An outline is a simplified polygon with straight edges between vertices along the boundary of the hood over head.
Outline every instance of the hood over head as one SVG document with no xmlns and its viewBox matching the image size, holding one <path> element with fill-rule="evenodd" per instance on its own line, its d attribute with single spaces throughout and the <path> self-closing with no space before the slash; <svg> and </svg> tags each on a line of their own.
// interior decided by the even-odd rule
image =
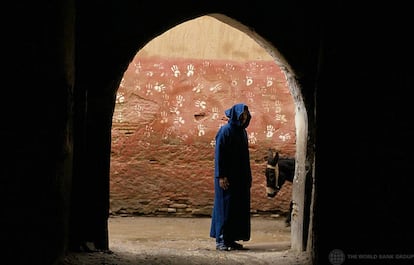
<svg viewBox="0 0 414 265">
<path fill-rule="evenodd" d="M 247 128 L 250 122 L 251 118 L 250 112 L 249 111 L 248 106 L 243 103 L 239 103 L 232 106 L 232 107 L 224 111 L 227 118 L 229 118 L 228 123 L 230 123 L 232 125 L 240 126 L 244 128 Z M 245 109 L 247 112 L 247 119 L 245 123 L 243 124 L 241 124 L 241 119 L 240 121 L 241 116 L 244 111 Z"/>
</svg>

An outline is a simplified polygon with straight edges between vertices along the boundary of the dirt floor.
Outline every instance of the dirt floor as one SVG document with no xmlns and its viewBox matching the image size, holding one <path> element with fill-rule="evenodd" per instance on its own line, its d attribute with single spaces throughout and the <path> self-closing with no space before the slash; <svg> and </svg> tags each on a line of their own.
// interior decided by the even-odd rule
<svg viewBox="0 0 414 265">
<path fill-rule="evenodd" d="M 215 240 L 209 237 L 210 218 L 126 217 L 110 217 L 109 222 L 109 242 L 110 254 L 98 251 L 87 253 L 70 253 L 60 265 L 137 265 L 141 264 L 150 265 L 177 265 L 214 264 L 218 265 L 223 264 L 235 265 L 246 264 L 311 265 L 310 258 L 306 253 L 296 253 L 290 249 L 290 228 L 285 225 L 284 218 L 252 217 L 252 224 L 251 241 L 241 242 L 248 250 L 227 251 L 216 251 L 215 246 Z"/>
</svg>

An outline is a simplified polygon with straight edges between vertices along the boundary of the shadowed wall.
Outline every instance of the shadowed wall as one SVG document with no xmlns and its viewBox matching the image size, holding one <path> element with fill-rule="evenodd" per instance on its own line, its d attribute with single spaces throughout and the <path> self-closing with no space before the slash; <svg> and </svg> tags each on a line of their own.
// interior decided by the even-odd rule
<svg viewBox="0 0 414 265">
<path fill-rule="evenodd" d="M 413 129 L 410 122 L 412 101 L 409 92 L 413 88 L 411 25 L 411 9 L 398 3 L 355 4 L 344 1 L 317 3 L 290 1 L 276 2 L 271 8 L 267 2 L 256 1 L 243 6 L 239 2 L 182 1 L 178 10 L 176 2 L 165 2 L 162 9 L 156 1 L 113 1 L 93 4 L 89 2 L 67 0 L 56 3 L 21 1 L 5 4 L 4 10 L 10 16 L 2 22 L 4 72 L 1 109 L 3 119 L 1 129 L 4 157 L 0 168 L 2 197 L 5 208 L 1 219 L 6 230 L 2 237 L 6 245 L 4 258 L 14 258 L 9 264 L 55 264 L 70 249 L 75 249 L 84 242 L 94 242 L 99 249 L 107 248 L 107 220 L 109 213 L 110 154 L 112 121 L 117 91 L 123 76 L 138 49 L 166 30 L 186 20 L 209 13 L 222 13 L 250 27 L 275 46 L 290 64 L 300 85 L 309 119 L 308 160 L 311 164 L 315 195 L 311 218 L 311 253 L 315 264 L 329 264 L 328 256 L 336 248 L 347 254 L 410 254 L 414 246 L 411 208 L 413 191 L 412 166 Z M 348 259 L 346 264 L 362 264 L 368 260 Z M 392 264 L 407 264 L 413 260 L 393 260 Z"/>
</svg>

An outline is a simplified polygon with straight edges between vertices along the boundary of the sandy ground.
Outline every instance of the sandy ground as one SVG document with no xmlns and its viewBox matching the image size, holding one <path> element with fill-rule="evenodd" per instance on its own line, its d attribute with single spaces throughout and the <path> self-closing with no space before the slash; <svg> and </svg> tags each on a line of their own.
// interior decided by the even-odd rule
<svg viewBox="0 0 414 265">
<path fill-rule="evenodd" d="M 276 218 L 252 217 L 252 233 L 251 240 L 241 243 L 248 249 L 225 252 L 215 250 L 215 240 L 209 237 L 210 218 L 181 218 L 175 217 L 171 218 L 157 217 L 110 217 L 109 222 L 109 243 L 110 253 L 99 252 L 85 253 L 70 253 L 60 265 L 137 265 L 141 264 L 150 265 L 166 265 L 225 264 L 247 264 L 310 265 L 310 259 L 306 253 L 296 253 L 290 249 L 290 227 L 286 227 L 282 217 Z"/>
</svg>

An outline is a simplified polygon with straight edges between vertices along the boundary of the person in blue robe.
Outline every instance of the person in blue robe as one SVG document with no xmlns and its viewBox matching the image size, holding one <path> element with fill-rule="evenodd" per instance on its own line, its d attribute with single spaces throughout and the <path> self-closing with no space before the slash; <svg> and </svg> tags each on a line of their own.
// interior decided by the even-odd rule
<svg viewBox="0 0 414 265">
<path fill-rule="evenodd" d="M 246 129 L 250 123 L 251 117 L 248 106 L 242 103 L 234 104 L 230 109 L 225 110 L 225 114 L 228 119 L 228 123 L 220 127 L 216 135 L 215 152 L 214 187 L 214 203 L 212 213 L 210 236 L 216 239 L 216 249 L 224 251 L 244 249 L 243 245 L 236 242 L 240 240 L 245 241 L 250 240 L 251 227 L 250 210 L 250 193 L 252 181 L 248 143 L 248 137 Z"/>
</svg>

